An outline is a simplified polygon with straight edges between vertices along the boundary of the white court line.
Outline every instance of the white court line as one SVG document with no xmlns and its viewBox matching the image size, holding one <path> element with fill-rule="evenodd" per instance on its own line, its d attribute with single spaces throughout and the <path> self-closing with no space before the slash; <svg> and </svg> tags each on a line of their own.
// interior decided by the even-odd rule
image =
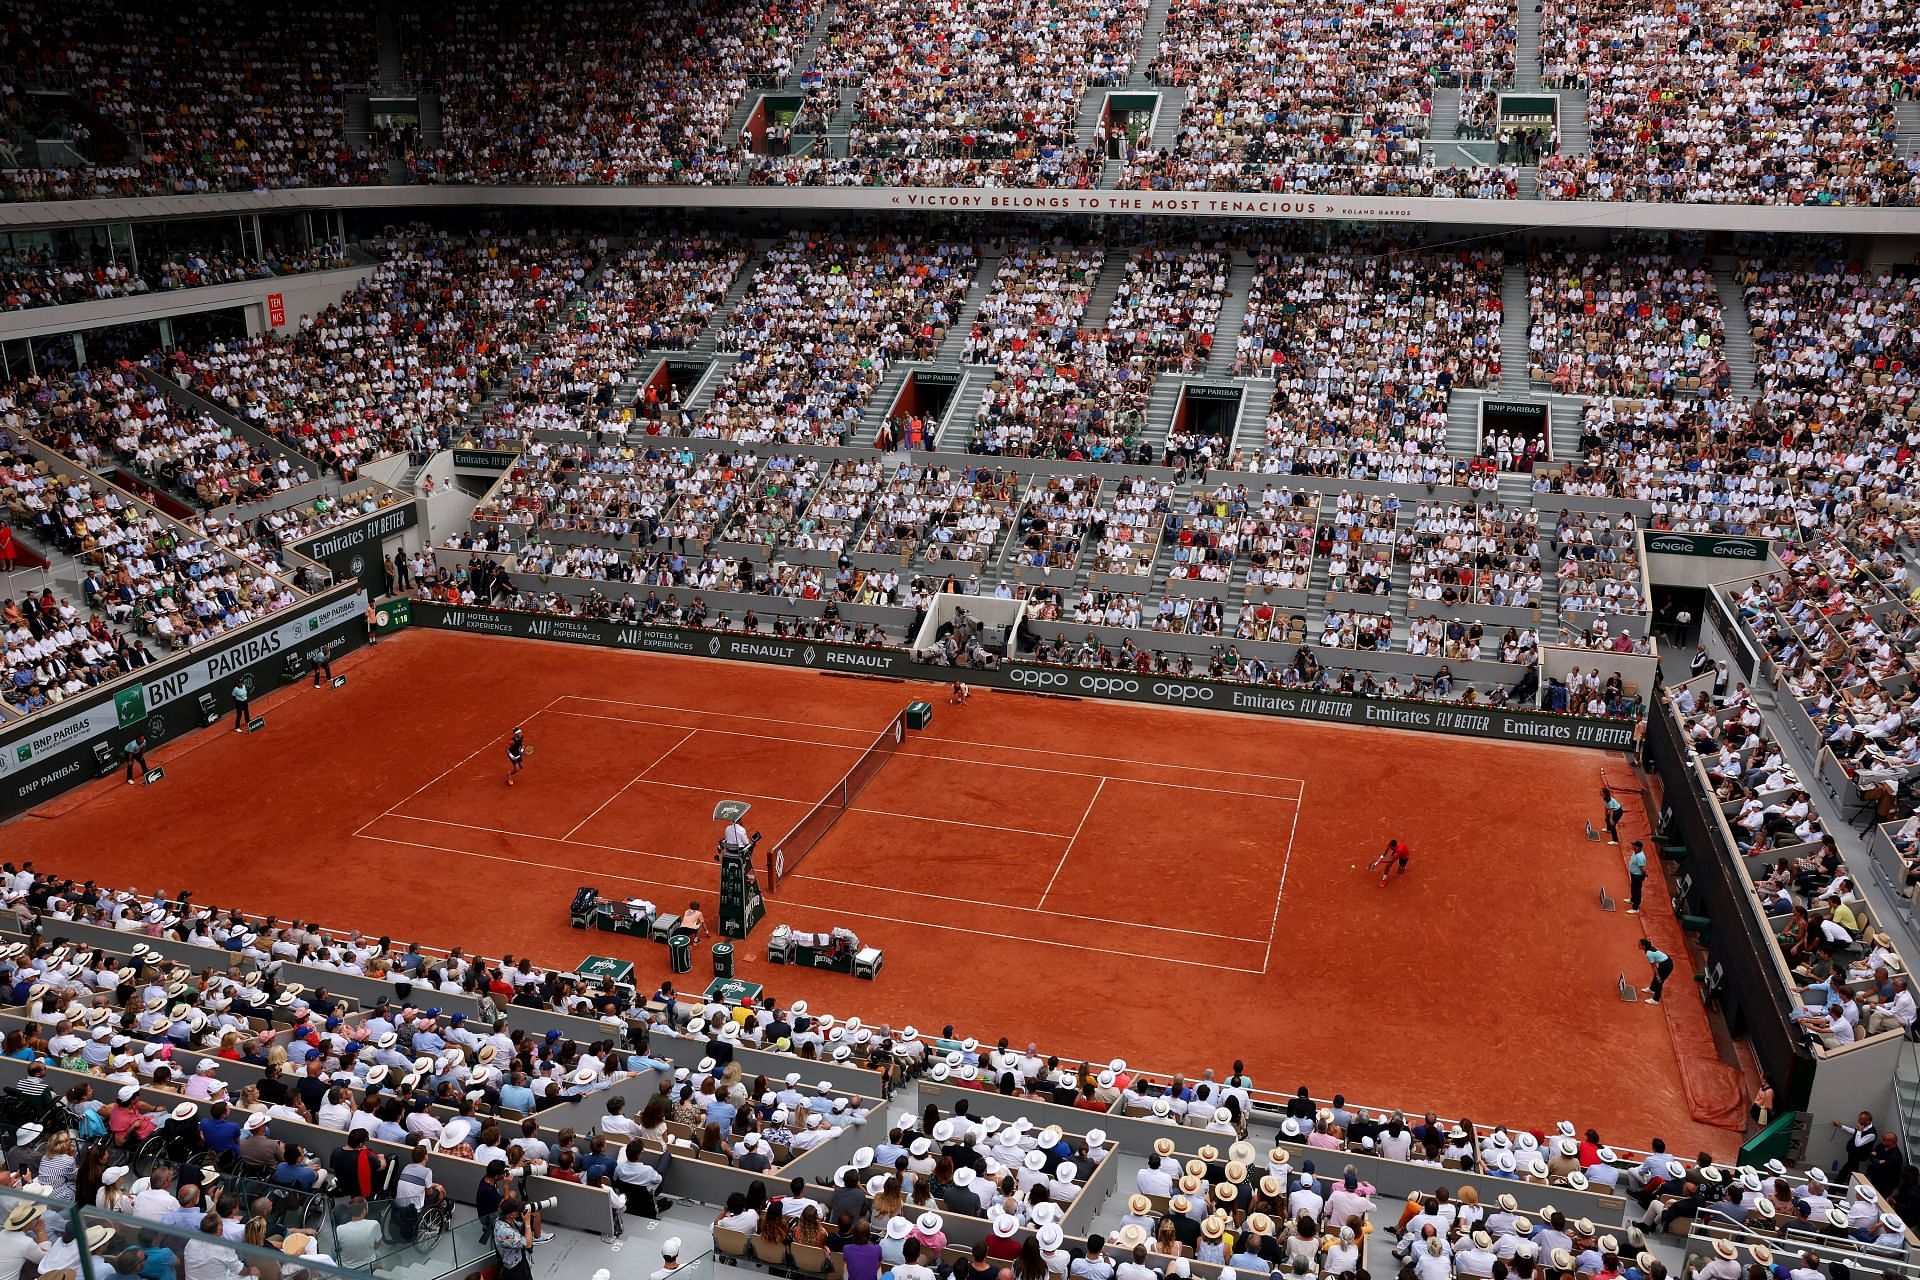
<svg viewBox="0 0 1920 1280">
<path fill-rule="evenodd" d="M 689 729 L 682 738 L 660 755 L 648 766 L 568 831 L 562 842 L 570 840 L 573 834 L 593 819 L 634 785 L 644 779 L 646 774 L 659 765 L 701 731 L 697 729 Z"/>
<path fill-rule="evenodd" d="M 981 823 L 855 806 L 847 812 L 892 817 L 902 819 L 1024 834 L 1054 839 L 1068 839 L 1067 834 L 1014 827 L 993 823 Z M 792 804 L 811 808 L 817 801 L 788 797 L 751 793 L 726 788 L 724 794 L 731 797 Z M 722 789 L 705 785 L 676 783 L 655 779 L 644 779 L 644 785 L 681 789 L 719 794 Z M 396 814 L 403 817 L 412 815 Z"/>
<path fill-rule="evenodd" d="M 696 730 L 708 734 L 752 738 L 768 741 L 809 745 L 825 748 L 858 752 L 865 750 L 864 746 L 821 741 L 814 739 L 787 737 L 776 735 L 719 729 L 703 729 Z M 557 709 L 550 714 L 581 718 L 589 718 L 608 722 L 685 729 L 689 727 L 683 724 L 655 720 L 605 716 Z"/>
<path fill-rule="evenodd" d="M 1021 934 L 1004 934 L 949 925 L 923 919 L 909 919 L 882 915 L 862 910 L 861 915 L 868 919 L 962 934 L 1059 948 L 1220 971 L 1260 975 L 1262 970 L 1181 959 L 1158 954 L 1142 953 L 1063 942 Z M 584 876 L 700 893 L 710 893 L 713 885 L 695 886 L 622 875 L 604 871 L 483 853 L 414 841 L 362 834 L 360 838 L 521 866 L 531 866 Z M 782 904 L 798 909 L 843 913 L 842 909 L 782 899 Z"/>
<path fill-rule="evenodd" d="M 1074 770 L 973 759 L 907 747 L 902 749 L 901 755 L 914 759 L 947 761 L 989 768 L 1083 778 L 1090 776 L 1085 770 Z M 1237 796 L 1244 799 L 1264 799 L 1297 804 L 1297 797 L 1179 783 L 1127 778 L 1112 778 L 1114 782 Z M 742 733 L 720 730 L 702 730 L 702 732 L 725 733 L 767 741 L 852 750 L 863 748 L 763 733 Z M 588 717 L 628 723 L 643 723 L 683 729 L 687 726 L 644 720 L 627 720 L 617 717 Z M 554 714 L 576 715 L 581 713 L 561 711 Z"/>
<path fill-rule="evenodd" d="M 1287 849 L 1283 861 L 1283 868 L 1275 898 L 1261 971 L 1266 972 L 1270 962 L 1271 948 L 1277 929 L 1277 918 L 1283 896 L 1296 836 L 1299 816 L 1304 806 L 1304 782 L 1301 797 L 1296 803 L 1292 822 L 1290 826 Z"/>
<path fill-rule="evenodd" d="M 1218 939 L 1222 941 L 1255 944 L 1262 939 L 1220 934 L 1214 930 L 1197 930 L 1101 917 L 1079 912 L 1063 912 L 994 901 L 957 897 L 948 893 L 934 893 L 794 872 L 785 878 L 868 892 L 891 894 L 1019 913 L 1040 915 L 1163 932 Z M 506 835 L 699 865 L 709 865 L 712 860 L 581 840 L 563 841 L 558 837 L 401 813 L 393 813 L 380 816 L 500 835 Z"/>
<path fill-rule="evenodd" d="M 1107 778 L 1102 775 L 1079 823 L 1073 833 L 1040 897 L 1037 906 L 1043 908 L 1048 895 L 1057 879 L 1104 788 Z"/>
<path fill-rule="evenodd" d="M 465 757 L 444 769 L 410 793 L 364 823 L 352 835 L 358 835 L 380 818 L 393 815 L 394 811 L 469 762 L 497 740 L 490 737 Z M 522 724 L 541 714 L 566 695 L 558 695 L 544 706 L 530 713 L 521 720 Z"/>
<path fill-rule="evenodd" d="M 972 745 L 1019 752 L 1132 764 L 1144 766 L 1297 783 L 1304 787 L 1304 780 L 1293 776 L 1180 764 L 1166 762 L 959 738 L 939 737 L 937 741 L 962 745 Z M 660 710 L 671 710 L 704 715 L 825 729 L 849 733 L 866 733 L 865 729 L 852 729 L 820 722 L 791 720 L 772 717 L 576 695 L 559 695 L 563 699 L 580 700 Z"/>
</svg>

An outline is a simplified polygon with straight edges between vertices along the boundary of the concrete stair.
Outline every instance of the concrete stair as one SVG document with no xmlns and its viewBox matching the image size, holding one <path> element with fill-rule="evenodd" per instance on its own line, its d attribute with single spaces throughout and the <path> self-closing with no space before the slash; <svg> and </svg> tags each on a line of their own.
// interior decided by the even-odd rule
<svg viewBox="0 0 1920 1280">
<path fill-rule="evenodd" d="M 425 147 L 431 149 L 439 146 L 443 136 L 442 111 L 437 92 L 422 91 L 417 98 L 421 141 Z"/>
<path fill-rule="evenodd" d="M 1156 460 L 1161 456 L 1169 436 L 1172 419 L 1178 407 L 1184 380 L 1177 375 L 1162 375 L 1156 379 L 1145 408 L 1144 440 L 1152 446 Z"/>
<path fill-rule="evenodd" d="M 1075 127 L 1075 140 L 1080 147 L 1098 146 L 1100 121 L 1107 96 L 1113 90 L 1108 86 L 1094 85 L 1087 89 L 1081 104 Z"/>
<path fill-rule="evenodd" d="M 1255 460 L 1264 452 L 1266 445 L 1266 421 L 1276 387 L 1275 380 L 1264 378 L 1244 378 L 1238 380 L 1243 389 L 1243 393 L 1235 429 L 1233 448 L 1239 451 L 1248 462 Z"/>
<path fill-rule="evenodd" d="M 911 372 L 924 366 L 918 362 L 895 362 L 886 372 L 867 403 L 854 442 L 863 445 L 873 445 L 878 428 L 885 422 L 887 413 Z"/>
<path fill-rule="evenodd" d="M 1517 92 L 1536 92 L 1541 89 L 1540 72 L 1540 47 L 1541 15 L 1538 8 L 1539 0 L 1518 0 L 1514 78 L 1513 89 Z"/>
<path fill-rule="evenodd" d="M 382 82 L 393 83 L 407 79 L 400 25 L 395 6 L 380 6 L 376 14 L 377 76 Z"/>
<path fill-rule="evenodd" d="M 1743 290 L 1733 276 L 1731 258 L 1716 258 L 1712 272 L 1713 280 L 1723 308 L 1723 323 L 1725 334 L 1724 356 L 1731 370 L 1732 394 L 1742 397 L 1752 396 L 1755 388 L 1755 370 L 1750 319 L 1746 307 Z"/>
<path fill-rule="evenodd" d="M 1439 86 L 1434 89 L 1427 137 L 1434 141 L 1444 141 L 1456 138 L 1462 92 L 1458 86 Z"/>
<path fill-rule="evenodd" d="M 1560 90 L 1560 153 L 1569 156 L 1585 155 L 1589 150 L 1590 140 L 1587 119 L 1587 93 L 1579 89 Z"/>
<path fill-rule="evenodd" d="M 993 377 L 992 370 L 984 366 L 965 366 L 964 380 L 946 414 L 936 442 L 937 449 L 941 452 L 965 454 L 971 434 L 971 428 L 985 392 Z"/>
<path fill-rule="evenodd" d="M 1554 459 L 1562 461 L 1572 460 L 1583 456 L 1580 446 L 1582 421 L 1586 401 L 1584 397 L 1557 397 L 1552 397 L 1549 419 L 1550 440 Z"/>
<path fill-rule="evenodd" d="M 1155 116 L 1151 137 L 1153 147 L 1157 150 L 1171 150 L 1179 132 L 1181 115 L 1186 99 L 1186 92 L 1184 88 L 1168 86 L 1160 89 L 1160 102 Z"/>
<path fill-rule="evenodd" d="M 730 369 L 740 358 L 735 352 L 715 355 L 709 369 L 686 406 L 697 420 L 710 403 L 715 392 L 725 379 Z"/>
<path fill-rule="evenodd" d="M 1157 55 L 1161 39 L 1164 33 L 1171 0 L 1151 0 L 1143 19 L 1140 44 L 1136 53 L 1128 83 L 1129 87 L 1148 87 L 1147 68 Z"/>
<path fill-rule="evenodd" d="M 1530 390 L 1528 375 L 1528 341 L 1530 326 L 1527 271 L 1524 264 L 1509 263 L 1504 269 L 1502 282 L 1501 375 L 1499 391 L 1510 394 L 1523 394 Z"/>
<path fill-rule="evenodd" d="M 1893 104 L 1897 131 L 1897 153 L 1904 156 L 1910 156 L 1920 152 L 1920 101 L 1901 100 Z"/>
<path fill-rule="evenodd" d="M 1094 283 L 1083 315 L 1082 326 L 1088 328 L 1105 328 L 1120 285 L 1124 278 L 1127 264 L 1131 261 L 1131 255 L 1124 252 L 1109 251 L 1100 274 Z"/>
<path fill-rule="evenodd" d="M 1447 429 L 1447 451 L 1455 457 L 1468 458 L 1477 454 L 1479 411 L 1482 392 L 1457 389 L 1450 396 Z"/>
<path fill-rule="evenodd" d="M 1251 255 L 1236 252 L 1228 281 L 1228 295 L 1223 301 L 1214 333 L 1214 343 L 1207 371 L 1211 376 L 1224 376 L 1231 369 L 1237 344 L 1244 324 L 1255 274 L 1255 268 Z"/>
<path fill-rule="evenodd" d="M 813 68 L 818 55 L 828 36 L 831 24 L 837 13 L 837 4 L 827 3 L 821 6 L 820 12 L 809 32 L 808 37 L 795 52 L 791 72 L 784 83 L 784 87 L 797 88 L 803 83 L 803 75 Z"/>
<path fill-rule="evenodd" d="M 357 153 L 365 153 L 371 141 L 371 112 L 368 94 L 360 92 L 351 92 L 346 95 L 342 140 L 345 146 Z"/>
<path fill-rule="evenodd" d="M 957 362 L 961 360 L 967 338 L 979 314 L 985 299 L 992 291 L 1003 260 L 1001 256 L 982 253 L 974 277 L 955 322 L 947 330 L 937 354 L 941 362 Z"/>
<path fill-rule="evenodd" d="M 1502 503 L 1511 507 L 1527 508 L 1532 506 L 1531 487 L 1533 478 L 1524 472 L 1500 472 L 1498 479 L 1498 497 Z M 1543 531 L 1543 550 L 1545 543 L 1545 533 L 1551 530 Z M 1551 553 L 1543 551 L 1543 562 L 1545 555 Z"/>
</svg>

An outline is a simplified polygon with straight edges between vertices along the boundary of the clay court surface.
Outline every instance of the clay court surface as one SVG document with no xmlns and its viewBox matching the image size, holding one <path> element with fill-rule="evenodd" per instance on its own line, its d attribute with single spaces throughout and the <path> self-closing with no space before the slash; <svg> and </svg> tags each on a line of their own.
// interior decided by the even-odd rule
<svg viewBox="0 0 1920 1280">
<path fill-rule="evenodd" d="M 1609 1142 L 1731 1152 L 1738 1136 L 1691 1120 L 1713 1074 L 1711 1041 L 1670 912 L 1628 916 L 1622 850 L 1584 839 L 1603 771 L 1626 777 L 1622 758 L 1588 751 L 978 691 L 968 707 L 948 707 L 944 687 L 838 678 L 813 672 L 415 630 L 346 660 L 343 690 L 287 689 L 263 703 L 269 727 L 252 737 L 216 729 L 154 753 L 168 776 L 152 789 L 101 781 L 5 828 L 6 856 L 107 884 L 195 892 L 200 901 L 568 967 L 596 951 L 633 959 L 648 990 L 668 973 L 664 947 L 568 927 L 567 902 L 582 883 L 678 909 L 694 896 L 715 911 L 714 800 L 747 798 L 767 849 L 818 799 L 909 700 L 935 703 L 932 728 L 911 735 L 835 829 L 768 898 L 768 919 L 742 949 L 741 976 L 835 1014 L 1040 1044 L 1043 1052 L 1125 1058 L 1146 1070 L 1222 1070 L 1241 1056 L 1261 1089 L 1341 1092 L 1361 1104 L 1449 1108 L 1485 1124 L 1595 1123 Z M 765 932 L 782 922 L 813 930 L 844 924 L 887 952 L 877 983 L 766 964 Z M 1614 977 L 1645 978 L 1635 945 L 1643 926 L 1681 961 L 1665 1006 L 1621 1003 Z M 1392 835 L 1416 850 L 1410 873 L 1383 890 L 1364 867 Z M 505 787 L 504 738 L 519 723 L 534 748 L 518 786 Z M 704 949 L 680 987 L 697 991 L 709 976 Z M 1604 914 L 1595 899 L 1605 883 L 1624 909 Z M 1649 905 L 1665 897 L 1656 868 Z"/>
</svg>

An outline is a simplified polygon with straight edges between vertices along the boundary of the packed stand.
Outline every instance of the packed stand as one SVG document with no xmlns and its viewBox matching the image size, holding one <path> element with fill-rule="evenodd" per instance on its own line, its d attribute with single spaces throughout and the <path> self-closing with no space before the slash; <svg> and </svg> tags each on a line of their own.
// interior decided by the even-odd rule
<svg viewBox="0 0 1920 1280">
<path fill-rule="evenodd" d="M 409 234 L 373 246 L 384 255 L 368 283 L 317 315 L 303 315 L 285 338 L 266 334 L 170 355 L 167 368 L 186 386 L 350 479 L 362 461 L 391 451 L 438 447 L 477 403 L 541 348 L 544 329 L 561 314 L 593 263 L 590 252 L 576 241 L 494 236 L 466 242 Z"/>
<path fill-rule="evenodd" d="M 191 251 L 134 267 L 118 260 L 91 263 L 59 260 L 46 253 L 0 257 L 0 311 L 80 303 L 275 277 L 348 266 L 351 262 L 337 245 L 320 245 L 303 248 L 273 247 L 263 258 L 231 250 Z"/>
<path fill-rule="evenodd" d="M 1660 248 L 1634 250 L 1628 241 L 1602 252 L 1565 249 L 1543 249 L 1529 261 L 1529 377 L 1534 384 L 1546 384 L 1554 393 L 1605 396 L 1655 395 L 1685 391 L 1722 394 L 1731 384 L 1731 371 L 1724 358 L 1725 328 L 1720 299 L 1704 254 L 1686 249 L 1676 254 Z"/>
<path fill-rule="evenodd" d="M 1345 194 L 1512 199 L 1518 195 L 1518 174 L 1513 166 L 1439 167 L 1422 151 L 1438 83 L 1486 85 L 1511 83 L 1517 34 L 1514 9 L 1498 0 L 1426 0 L 1406 5 L 1374 0 L 1335 14 L 1290 0 L 1243 4 L 1204 0 L 1173 0 L 1150 75 L 1159 84 L 1180 88 L 1186 94 L 1172 147 L 1138 149 L 1128 162 L 1123 185 L 1154 190 L 1304 191 Z"/>
<path fill-rule="evenodd" d="M 1688 7 L 1650 7 L 1617 0 L 1546 0 L 1541 11 L 1541 80 L 1548 87 L 1586 90 L 1589 150 L 1544 159 L 1536 180 L 1542 198 L 1790 205 L 1900 205 L 1913 203 L 1916 163 L 1895 126 L 1895 101 L 1912 93 L 1911 67 L 1920 50 L 1920 28 L 1910 12 L 1869 4 L 1840 9 L 1811 9 L 1764 0 L 1716 0 Z"/>
<path fill-rule="evenodd" d="M 1092 476 L 1061 475 L 1033 477 L 1014 519 L 1009 554 L 1010 566 L 1050 570 L 1070 570 L 1077 567 L 1085 542 L 1100 520 L 1101 478 Z"/>
<path fill-rule="evenodd" d="M 800 231 L 767 250 L 747 292 L 715 339 L 719 350 L 739 352 L 695 426 L 692 434 L 750 442 L 837 443 L 853 431 L 891 360 L 931 358 L 960 310 L 976 265 L 974 249 L 967 243 L 939 243 L 890 234 L 814 236 Z"/>
<path fill-rule="evenodd" d="M 1911 576 L 1902 560 L 1890 564 L 1885 578 L 1837 539 L 1811 545 L 1781 572 L 1749 582 L 1736 597 L 1737 607 L 1774 666 L 1777 681 L 1784 682 L 1821 736 L 1821 745 L 1858 771 L 1861 786 L 1896 780 L 1920 762 L 1920 714 L 1914 711 L 1910 689 L 1915 673 L 1914 646 L 1920 639 L 1920 623 L 1902 598 Z"/>
<path fill-rule="evenodd" d="M 1483 605 L 1526 610 L 1537 606 L 1543 581 L 1537 510 L 1530 507 L 1520 510 L 1498 504 L 1422 502 L 1417 506 L 1412 524 L 1401 533 L 1397 556 L 1409 563 L 1409 610 L 1424 604 Z"/>
<path fill-rule="evenodd" d="M 54 379 L 32 379 L 19 384 L 15 394 L 38 410 L 29 430 L 51 448 L 100 473 L 125 466 L 141 481 L 181 493 L 205 508 L 255 501 L 302 482 L 306 474 L 285 455 L 275 455 L 206 415 L 188 413 L 127 366 L 86 369 Z"/>
<path fill-rule="evenodd" d="M 1175 485 L 1170 480 L 1158 480 L 1144 475 L 1123 477 L 1113 488 L 1111 501 L 1089 532 L 1095 548 L 1090 565 L 1092 572 L 1143 578 L 1151 575 L 1162 539 L 1169 531 L 1177 532 L 1182 522 L 1175 511 Z"/>
<path fill-rule="evenodd" d="M 726 184 L 734 179 L 743 151 L 727 129 L 736 105 L 753 85 L 784 79 L 820 8 L 816 0 L 776 0 L 757 6 L 652 2 L 637 7 L 606 0 L 573 0 L 533 7 L 473 0 L 403 15 L 417 74 L 438 81 L 443 112 L 442 141 L 435 152 L 417 151 L 410 159 L 418 181 L 558 185 Z"/>
<path fill-rule="evenodd" d="M 1207 499 L 1213 511 L 1237 523 L 1247 549 L 1247 598 L 1251 602 L 1279 591 L 1306 592 L 1311 586 L 1322 497 L 1318 490 L 1306 491 L 1265 484 L 1256 500 L 1243 484 L 1220 484 Z"/>
<path fill-rule="evenodd" d="M 352 7 L 330 9 L 323 23 L 292 7 L 212 0 L 187 12 L 152 6 L 131 8 L 104 0 L 81 0 L 35 14 L 33 21 L 10 26 L 4 49 L 13 83 L 65 83 L 120 137 L 91 136 L 95 156 L 108 156 L 110 144 L 124 155 L 73 169 L 21 168 L 0 169 L 0 198 L 23 201 L 355 185 L 383 180 L 385 167 L 345 146 L 346 87 L 371 75 L 378 61 L 370 12 Z"/>
<path fill-rule="evenodd" d="M 1592 630 L 1605 631 L 1605 616 L 1647 613 L 1646 583 L 1639 555 L 1635 518 L 1629 511 L 1611 515 L 1568 508 L 1559 514 L 1550 540 L 1557 566 L 1559 608 L 1563 614 L 1578 613 L 1605 615 L 1594 620 Z"/>
<path fill-rule="evenodd" d="M 1372 238 L 1336 249 L 1287 243 L 1262 246 L 1233 367 L 1236 374 L 1274 379 L 1264 452 L 1256 468 L 1265 473 L 1377 479 L 1406 483 L 1461 483 L 1466 463 L 1447 455 L 1447 417 L 1453 388 L 1497 385 L 1500 377 L 1502 256 L 1499 249 L 1428 251 L 1385 238 Z"/>
<path fill-rule="evenodd" d="M 1140 39 L 1145 6 L 1142 0 L 1024 0 L 993 10 L 957 5 L 929 8 L 903 0 L 854 0 L 835 6 L 806 83 L 816 102 L 834 103 L 843 88 L 857 91 L 847 132 L 847 156 L 755 158 L 754 180 L 784 184 L 925 186 L 1094 187 L 1100 178 L 1102 158 L 1097 148 L 1081 145 L 1077 137 L 1081 100 L 1090 87 L 1124 84 Z M 832 107 L 815 108 L 831 119 Z"/>
</svg>

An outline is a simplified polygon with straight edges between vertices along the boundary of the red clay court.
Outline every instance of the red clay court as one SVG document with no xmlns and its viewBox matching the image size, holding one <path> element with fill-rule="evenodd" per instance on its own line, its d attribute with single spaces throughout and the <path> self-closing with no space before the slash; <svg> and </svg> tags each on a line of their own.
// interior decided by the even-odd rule
<svg viewBox="0 0 1920 1280">
<path fill-rule="evenodd" d="M 935 703 L 931 729 L 911 734 L 829 835 L 768 898 L 768 919 L 741 949 L 741 975 L 824 1011 L 1039 1044 L 1046 1053 L 1126 1058 L 1147 1071 L 1222 1069 L 1241 1056 L 1261 1089 L 1342 1092 L 1357 1103 L 1454 1110 L 1485 1124 L 1595 1123 L 1607 1141 L 1732 1152 L 1736 1132 L 1686 1119 L 1738 1111 L 1738 1075 L 1719 1065 L 1674 919 L 1599 910 L 1599 886 L 1626 897 L 1621 849 L 1585 839 L 1604 769 L 1626 775 L 1622 758 L 1589 751 L 985 691 L 952 708 L 943 687 L 419 630 L 400 634 L 338 665 L 352 677 L 341 691 L 293 687 L 262 703 L 270 726 L 257 737 L 214 730 L 154 753 L 168 775 L 156 788 L 126 788 L 114 777 L 52 802 L 7 829 L 7 854 L 63 874 L 143 889 L 194 890 L 201 901 L 568 967 L 594 951 L 632 958 L 647 988 L 668 974 L 664 947 L 570 929 L 567 902 L 581 883 L 679 908 L 696 896 L 715 909 L 712 806 L 719 797 L 750 799 L 765 853 L 831 786 L 908 700 Z M 878 982 L 765 964 L 764 932 L 780 922 L 816 930 L 844 924 L 887 952 Z M 1659 1008 L 1618 1000 L 1614 977 L 1645 978 L 1635 945 L 1643 925 L 1679 962 L 1672 998 Z M 1411 872 L 1383 890 L 1365 866 L 1392 835 L 1413 845 Z M 505 736 L 520 723 L 534 749 L 516 787 L 505 787 Z M 705 985 L 703 955 L 682 988 Z M 1648 899 L 1666 893 L 1656 866 Z"/>
</svg>

